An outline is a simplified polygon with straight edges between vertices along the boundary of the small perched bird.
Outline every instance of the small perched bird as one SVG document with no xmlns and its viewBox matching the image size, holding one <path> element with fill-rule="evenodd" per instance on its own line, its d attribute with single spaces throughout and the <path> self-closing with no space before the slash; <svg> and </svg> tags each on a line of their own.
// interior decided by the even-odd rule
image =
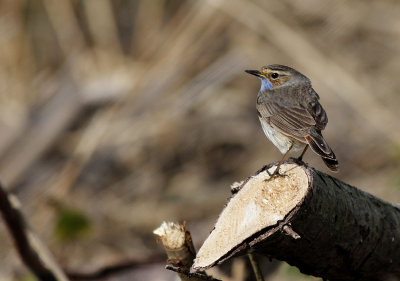
<svg viewBox="0 0 400 281">
<path fill-rule="evenodd" d="M 300 162 L 309 145 L 315 153 L 321 156 L 323 161 L 331 171 L 338 172 L 338 162 L 335 155 L 323 137 L 321 131 L 326 127 L 328 120 L 326 113 L 319 102 L 319 96 L 312 87 L 311 82 L 308 78 L 296 70 L 287 66 L 275 64 L 262 67 L 260 71 L 256 70 L 246 70 L 247 73 L 257 76 L 261 81 L 261 87 L 258 93 L 256 106 L 258 114 L 264 133 L 270 140 L 284 155 L 271 177 L 279 175 L 279 168 L 290 151 L 303 151 L 298 159 Z"/>
</svg>

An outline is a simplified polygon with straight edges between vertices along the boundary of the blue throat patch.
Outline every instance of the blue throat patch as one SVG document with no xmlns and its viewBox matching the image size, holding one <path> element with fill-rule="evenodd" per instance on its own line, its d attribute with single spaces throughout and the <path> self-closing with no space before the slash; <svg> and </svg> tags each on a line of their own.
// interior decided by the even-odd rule
<svg viewBox="0 0 400 281">
<path fill-rule="evenodd" d="M 261 81 L 261 86 L 260 91 L 268 90 L 273 88 L 274 85 L 266 78 L 259 77 Z"/>
</svg>

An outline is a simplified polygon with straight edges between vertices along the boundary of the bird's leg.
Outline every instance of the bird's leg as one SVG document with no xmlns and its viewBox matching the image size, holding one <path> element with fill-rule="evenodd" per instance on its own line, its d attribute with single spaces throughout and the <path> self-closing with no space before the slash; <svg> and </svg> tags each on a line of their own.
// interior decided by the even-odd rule
<svg viewBox="0 0 400 281">
<path fill-rule="evenodd" d="M 291 157 L 290 159 L 294 162 L 300 165 L 304 165 L 304 162 L 302 161 L 303 157 L 309 146 L 307 143 L 306 145 L 300 156 L 297 158 Z"/>
<path fill-rule="evenodd" d="M 302 162 L 303 157 L 309 146 L 307 143 L 302 153 L 301 154 L 297 159 L 297 160 Z"/>
<path fill-rule="evenodd" d="M 280 176 L 280 177 L 284 177 L 287 175 L 281 174 L 280 175 L 279 171 L 281 164 L 282 164 L 289 153 L 293 146 L 293 142 L 287 151 L 284 155 L 280 162 L 278 163 L 277 167 L 273 173 L 271 174 L 270 174 L 267 169 L 267 172 L 270 177 L 269 179 L 265 180 L 266 181 L 270 180 L 275 177 Z"/>
</svg>

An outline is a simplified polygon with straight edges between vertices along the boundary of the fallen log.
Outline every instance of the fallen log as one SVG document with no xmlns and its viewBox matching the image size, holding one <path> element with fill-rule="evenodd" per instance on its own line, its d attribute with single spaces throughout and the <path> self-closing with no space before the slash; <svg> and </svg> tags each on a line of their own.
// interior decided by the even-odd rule
<svg viewBox="0 0 400 281">
<path fill-rule="evenodd" d="M 395 206 L 312 168 L 287 161 L 281 168 L 281 172 L 285 173 L 286 177 L 277 177 L 270 180 L 267 171 L 273 172 L 276 166 L 270 165 L 265 167 L 236 187 L 234 194 L 222 212 L 213 230 L 200 249 L 192 267 L 192 271 L 204 270 L 221 263 L 232 257 L 254 251 L 259 254 L 285 261 L 299 268 L 301 272 L 331 280 L 385 280 L 390 277 L 400 277 L 400 209 Z"/>
</svg>

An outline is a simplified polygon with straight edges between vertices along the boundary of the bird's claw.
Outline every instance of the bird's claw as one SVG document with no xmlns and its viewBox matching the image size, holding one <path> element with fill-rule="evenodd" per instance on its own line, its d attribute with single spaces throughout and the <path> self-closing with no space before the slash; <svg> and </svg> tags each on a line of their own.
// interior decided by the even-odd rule
<svg viewBox="0 0 400 281">
<path fill-rule="evenodd" d="M 288 175 L 279 173 L 278 169 L 274 169 L 276 170 L 271 174 L 268 170 L 266 170 L 267 174 L 268 172 L 269 178 L 264 180 L 264 182 L 272 180 L 273 178 L 280 177 L 288 177 L 286 176 Z"/>
</svg>

